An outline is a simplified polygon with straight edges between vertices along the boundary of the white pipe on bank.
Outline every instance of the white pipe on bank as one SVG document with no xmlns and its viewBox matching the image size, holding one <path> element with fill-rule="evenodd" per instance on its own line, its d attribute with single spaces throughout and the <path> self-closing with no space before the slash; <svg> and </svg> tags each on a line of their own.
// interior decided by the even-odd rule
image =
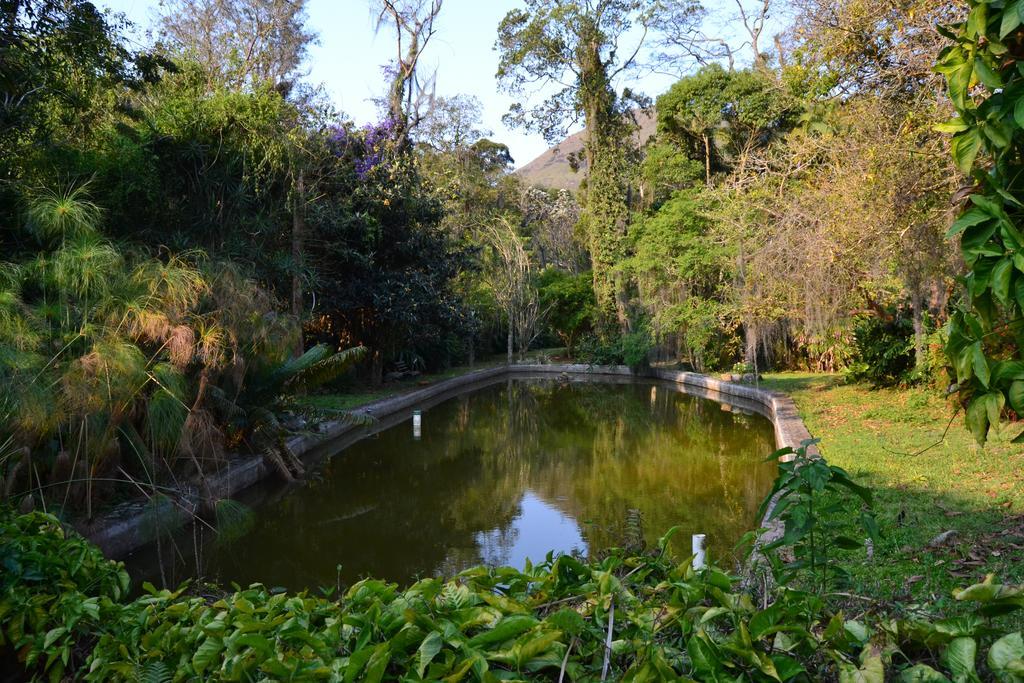
<svg viewBox="0 0 1024 683">
<path fill-rule="evenodd" d="M 706 534 L 694 534 L 692 537 L 692 553 L 694 556 L 692 567 L 696 570 L 700 570 L 706 568 L 706 555 L 705 548 Z"/>
</svg>

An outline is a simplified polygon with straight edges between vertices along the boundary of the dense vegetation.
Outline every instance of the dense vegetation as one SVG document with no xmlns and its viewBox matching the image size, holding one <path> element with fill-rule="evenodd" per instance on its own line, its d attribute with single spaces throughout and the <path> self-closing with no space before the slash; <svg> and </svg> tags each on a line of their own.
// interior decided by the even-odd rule
<svg viewBox="0 0 1024 683">
<path fill-rule="evenodd" d="M 821 459 L 779 468 L 783 541 L 764 550 L 777 588 L 754 590 L 717 570 L 696 571 L 659 550 L 632 548 L 587 562 L 562 556 L 523 570 L 479 569 L 401 589 L 368 579 L 335 596 L 286 595 L 255 586 L 237 592 L 157 591 L 130 600 L 125 572 L 63 527 L 128 497 L 174 497 L 194 487 L 211 519 L 225 508 L 205 482 L 232 457 L 263 456 L 288 480 L 305 474 L 285 438 L 346 403 L 312 393 L 448 369 L 502 351 L 509 363 L 539 346 L 560 345 L 571 358 L 642 369 L 656 359 L 704 371 L 808 368 L 879 387 L 921 384 L 953 395 L 979 445 L 1024 412 L 1024 268 L 1020 169 L 1024 115 L 1024 2 L 1017 0 L 737 0 L 739 39 L 709 34 L 720 17 L 697 1 L 526 0 L 496 27 L 497 83 L 518 101 L 505 119 L 556 142 L 582 124 L 584 145 L 571 161 L 583 178 L 578 192 L 526 186 L 513 172 L 510 150 L 481 127 L 481 102 L 468 95 L 437 97 L 419 66 L 442 18 L 442 0 L 373 0 L 377 29 L 394 36 L 398 51 L 383 73 L 378 121 L 352 122 L 301 71 L 313 40 L 302 0 L 178 0 L 162 5 L 153 40 L 139 47 L 126 21 L 82 0 L 0 1 L 0 552 L 0 643 L 36 676 L 93 679 L 279 678 L 500 680 L 568 674 L 573 680 L 794 680 L 835 677 L 841 680 L 1024 680 L 1024 644 L 1013 620 L 992 619 L 1024 605 L 1020 590 L 988 580 L 954 594 L 981 610 L 947 618 L 873 611 L 849 620 L 834 599 L 855 578 L 843 563 L 881 533 L 869 492 Z M 673 73 L 678 82 L 652 100 L 628 87 L 633 74 L 650 69 Z M 646 141 L 634 137 L 642 116 L 656 117 L 656 133 Z M 768 27 L 782 14 L 787 20 L 768 47 Z"/>
<path fill-rule="evenodd" d="M 141 598 L 128 600 L 128 574 L 79 537 L 68 537 L 57 519 L 41 513 L 3 518 L 0 536 L 6 571 L 0 583 L 0 641 L 9 643 L 29 670 L 58 681 L 66 672 L 79 672 L 85 680 L 257 680 L 550 680 L 556 675 L 578 680 L 668 681 L 672 680 L 791 681 L 837 678 L 842 681 L 975 681 L 980 675 L 1015 682 L 1024 670 L 1024 643 L 1019 632 L 1004 633 L 997 617 L 1024 608 L 1021 590 L 998 584 L 993 577 L 954 593 L 957 600 L 978 605 L 967 615 L 940 621 L 920 615 L 896 621 L 867 614 L 855 620 L 832 608 L 827 597 L 843 576 L 836 555 L 857 542 L 829 531 L 831 525 L 813 512 L 829 486 L 838 485 L 869 501 L 871 496 L 836 467 L 802 457 L 784 467 L 776 488 L 792 498 L 776 508 L 787 530 L 776 546 L 795 550 L 789 563 L 766 548 L 784 587 L 759 595 L 743 591 L 735 578 L 714 568 L 695 569 L 689 560 L 678 563 L 666 551 L 671 532 L 654 548 L 618 550 L 585 564 L 570 556 L 551 557 L 525 569 L 475 567 L 449 579 L 429 577 L 404 589 L 369 578 L 337 593 L 289 595 L 257 584 L 230 593 L 146 588 Z M 790 583 L 799 572 L 807 583 Z M 840 498 L 832 507 L 847 509 Z"/>
</svg>

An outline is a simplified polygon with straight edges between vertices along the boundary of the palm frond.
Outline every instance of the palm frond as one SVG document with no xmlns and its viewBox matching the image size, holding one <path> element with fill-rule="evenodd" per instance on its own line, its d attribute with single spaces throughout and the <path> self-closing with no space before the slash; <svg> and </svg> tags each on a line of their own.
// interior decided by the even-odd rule
<svg viewBox="0 0 1024 683">
<path fill-rule="evenodd" d="M 206 399 L 210 407 L 214 408 L 217 412 L 225 421 L 230 422 L 242 419 L 246 416 L 246 410 L 236 402 L 230 399 L 222 388 L 218 386 L 210 386 L 207 391 Z"/>
<path fill-rule="evenodd" d="M 272 386 L 282 386 L 300 373 L 314 365 L 330 357 L 332 352 L 328 346 L 321 344 L 314 346 L 298 357 L 290 359 L 274 370 L 270 376 L 268 383 Z"/>
<path fill-rule="evenodd" d="M 360 346 L 334 353 L 297 371 L 284 382 L 285 389 L 292 392 L 299 391 L 309 391 L 337 379 L 343 373 L 366 356 L 366 348 Z"/>
</svg>

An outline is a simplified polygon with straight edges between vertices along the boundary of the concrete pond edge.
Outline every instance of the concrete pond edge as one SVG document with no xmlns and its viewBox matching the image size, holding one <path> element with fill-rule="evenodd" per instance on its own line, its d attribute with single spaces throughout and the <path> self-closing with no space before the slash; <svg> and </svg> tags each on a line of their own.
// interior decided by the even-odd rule
<svg viewBox="0 0 1024 683">
<path fill-rule="evenodd" d="M 316 431 L 296 435 L 287 440 L 288 447 L 306 462 L 323 456 L 323 449 L 345 436 L 361 438 L 368 422 L 390 421 L 415 407 L 441 402 L 466 389 L 518 376 L 562 375 L 577 378 L 615 377 L 659 380 L 680 385 L 684 393 L 724 403 L 736 404 L 759 413 L 773 422 L 777 448 L 791 447 L 795 449 L 811 437 L 792 399 L 785 394 L 751 385 L 722 380 L 698 373 L 655 368 L 638 373 L 625 366 L 596 366 L 581 364 L 513 364 L 478 370 L 437 382 L 407 393 L 374 401 L 349 411 L 356 419 L 329 421 L 316 425 Z M 197 516 L 200 506 L 199 492 L 193 485 L 172 496 L 165 496 L 149 501 L 141 499 L 119 504 L 90 523 L 77 526 L 77 531 L 94 543 L 109 557 L 122 558 L 153 540 L 157 529 L 166 532 L 185 526 Z M 268 477 L 276 476 L 276 470 L 261 457 L 250 455 L 236 455 L 217 472 L 207 476 L 207 483 L 215 499 L 229 498 Z M 782 527 L 778 520 L 769 521 L 777 496 L 769 505 L 762 523 L 764 530 L 758 544 L 765 544 L 781 535 Z"/>
</svg>

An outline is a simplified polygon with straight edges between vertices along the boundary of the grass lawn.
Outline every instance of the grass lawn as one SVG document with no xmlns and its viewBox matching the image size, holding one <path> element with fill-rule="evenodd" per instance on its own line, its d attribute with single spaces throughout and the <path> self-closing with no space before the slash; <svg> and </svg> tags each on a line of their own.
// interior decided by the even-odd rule
<svg viewBox="0 0 1024 683">
<path fill-rule="evenodd" d="M 971 584 L 993 571 L 1005 583 L 1024 583 L 1024 446 L 1009 443 L 1024 427 L 1024 423 L 1008 426 L 982 449 L 964 427 L 962 412 L 950 423 L 954 408 L 932 389 L 873 389 L 860 385 L 846 385 L 836 376 L 788 373 L 768 376 L 763 385 L 792 395 L 812 435 L 821 439 L 820 450 L 829 461 L 846 469 L 857 481 L 874 488 L 876 512 L 885 537 L 869 562 L 863 552 L 848 558 L 855 582 L 852 592 L 881 600 L 893 612 L 912 608 L 925 600 L 946 612 L 963 610 L 950 596 L 951 589 Z M 947 544 L 930 548 L 930 542 L 945 531 L 956 531 Z"/>
</svg>

